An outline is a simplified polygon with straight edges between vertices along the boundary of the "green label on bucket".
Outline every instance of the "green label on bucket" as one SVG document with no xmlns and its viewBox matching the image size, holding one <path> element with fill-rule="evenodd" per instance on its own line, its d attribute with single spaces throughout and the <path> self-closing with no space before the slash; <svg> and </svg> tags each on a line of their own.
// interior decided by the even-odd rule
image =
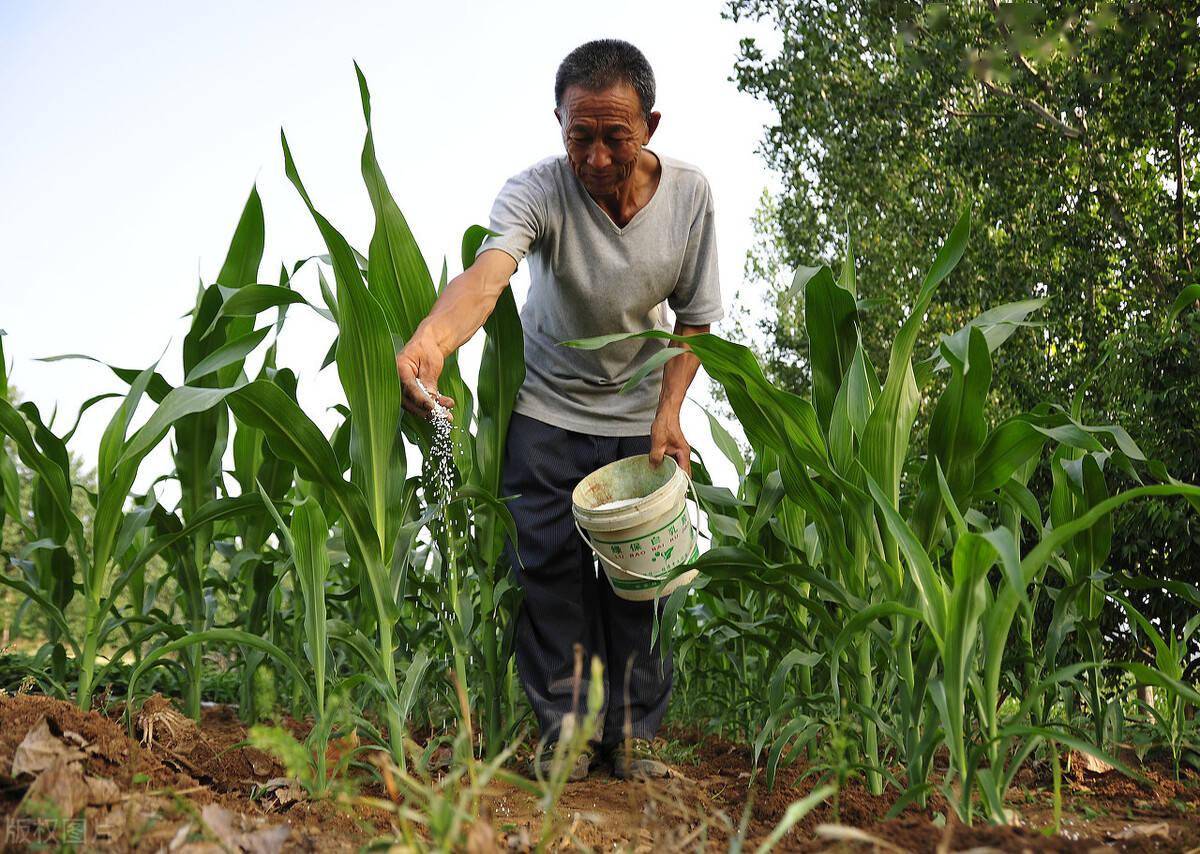
<svg viewBox="0 0 1200 854">
<path fill-rule="evenodd" d="M 621 579 L 615 578 L 610 574 L 609 579 L 613 586 L 622 590 L 635 591 L 650 589 L 661 586 L 666 580 L 662 578 L 655 580 L 631 579 Z M 698 560 L 699 554 L 699 549 L 697 544 L 687 562 Z M 667 572 L 664 570 L 662 575 L 666 576 Z"/>
<path fill-rule="evenodd" d="M 686 531 L 689 525 L 685 525 L 687 508 L 686 504 L 677 516 L 659 529 L 635 538 L 611 541 L 598 538 L 593 535 L 592 539 L 594 543 L 610 546 L 627 545 L 634 551 L 641 551 L 648 545 L 662 545 L 662 540 L 664 536 L 672 543 L 676 542 L 681 534 Z M 629 553 L 614 550 L 615 554 Z"/>
<path fill-rule="evenodd" d="M 660 528 L 635 538 L 612 541 L 593 538 L 594 547 L 618 564 L 628 565 L 640 563 L 638 573 L 663 574 L 686 560 L 684 550 L 692 538 L 690 521 L 686 519 L 686 506 L 675 518 Z"/>
</svg>

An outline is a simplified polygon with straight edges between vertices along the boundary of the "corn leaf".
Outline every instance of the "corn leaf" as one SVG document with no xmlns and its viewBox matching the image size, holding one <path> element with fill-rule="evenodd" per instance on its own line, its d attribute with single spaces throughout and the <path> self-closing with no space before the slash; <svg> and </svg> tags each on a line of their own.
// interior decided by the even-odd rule
<svg viewBox="0 0 1200 854">
<path fill-rule="evenodd" d="M 128 384 L 132 384 L 142 372 L 138 369 L 124 368 L 112 366 L 94 357 L 77 353 L 69 353 L 35 359 L 37 361 L 49 363 L 70 360 L 82 360 L 97 363 L 109 368 L 119 379 Z M 145 391 L 155 403 L 160 403 L 170 391 L 172 387 L 163 377 L 153 371 Z"/>
<path fill-rule="evenodd" d="M 747 463 L 737 443 L 729 432 L 708 409 L 703 407 L 709 426 L 711 438 L 717 447 L 734 468 L 738 476 L 739 481 L 745 477 L 747 470 Z"/>
<path fill-rule="evenodd" d="M 504 289 L 492 313 L 484 324 L 485 340 L 477 381 L 479 414 L 475 440 L 475 454 L 480 485 L 492 495 L 500 496 L 503 456 L 508 427 L 519 390 L 525 378 L 524 343 L 521 323 L 511 287 Z M 480 535 L 480 547 L 486 562 L 495 563 L 504 544 L 496 529 L 496 516 L 486 511 L 476 522 Z M 473 263 L 479 247 L 490 232 L 478 225 L 468 228 L 462 239 L 462 263 L 465 270 Z"/>
<path fill-rule="evenodd" d="M 805 291 L 805 327 L 809 341 L 809 356 L 812 375 L 812 402 L 822 428 L 828 432 L 834 403 L 858 345 L 857 311 L 853 294 L 836 283 L 829 267 L 822 267 L 808 282 Z"/>
<path fill-rule="evenodd" d="M 293 509 L 291 524 L 291 543 L 296 570 L 304 601 L 304 623 L 307 642 L 306 652 L 312 666 L 318 718 L 324 714 L 324 697 L 326 680 L 327 656 L 325 585 L 329 567 L 328 553 L 326 547 L 328 524 L 319 504 L 309 496 Z"/>
<path fill-rule="evenodd" d="M 783 816 L 767 837 L 756 850 L 756 854 L 766 854 L 776 846 L 796 824 L 815 808 L 826 801 L 835 794 L 836 790 L 834 786 L 823 786 L 815 789 L 803 798 L 789 805 Z"/>
<path fill-rule="evenodd" d="M 1167 321 L 1168 325 L 1174 323 L 1181 313 L 1196 302 L 1200 300 L 1200 283 L 1193 283 L 1182 289 L 1173 304 L 1167 316 Z"/>
<path fill-rule="evenodd" d="M 980 330 L 972 328 L 967 341 L 943 343 L 942 352 L 952 369 L 952 376 L 938 402 L 930 422 L 928 439 L 929 453 L 920 477 L 920 489 L 912 514 L 912 527 L 927 549 L 932 546 L 942 520 L 942 491 L 938 482 L 938 469 L 943 473 L 957 513 L 974 485 L 976 457 L 987 436 L 984 412 L 991 381 L 991 362 L 986 340 Z"/>
<path fill-rule="evenodd" d="M 146 655 L 130 675 L 128 695 L 132 699 L 136 694 L 136 683 L 146 671 L 168 655 L 198 644 L 225 643 L 242 645 L 266 653 L 287 669 L 294 680 L 296 688 L 302 692 L 310 703 L 315 705 L 315 696 L 307 678 L 294 659 L 274 644 L 262 638 L 241 630 L 231 629 L 211 629 L 188 635 L 160 646 Z M 131 702 L 127 712 L 132 719 L 133 710 Z"/>
<path fill-rule="evenodd" d="M 185 384 L 192 384 L 197 380 L 230 365 L 241 363 L 249 353 L 258 347 L 271 331 L 272 326 L 266 326 L 229 341 L 205 357 L 192 368 L 185 377 Z"/>
<path fill-rule="evenodd" d="M 225 287 L 238 288 L 256 282 L 263 254 L 265 239 L 265 226 L 262 206 L 257 187 L 253 186 L 236 227 L 234 236 L 216 281 Z"/>
<path fill-rule="evenodd" d="M 69 480 L 60 466 L 39 450 L 19 412 L 6 399 L 0 398 L 0 434 L 7 435 L 16 447 L 18 457 L 23 464 L 42 478 L 57 509 L 69 523 L 76 546 L 86 554 L 82 525 L 72 511 Z"/>
<path fill-rule="evenodd" d="M 330 251 L 337 289 L 339 336 L 337 350 L 337 370 L 351 410 L 355 415 L 351 436 L 352 478 L 366 496 L 373 526 L 377 534 L 377 551 L 385 557 L 393 541 L 390 533 L 396 523 L 394 510 L 400 497 L 404 478 L 404 456 L 399 430 L 401 406 L 401 393 L 395 367 L 395 355 L 385 315 L 380 303 L 365 286 L 353 252 L 344 238 L 314 206 L 302 182 L 284 136 L 285 171 L 307 206 Z"/>
<path fill-rule="evenodd" d="M 900 478 L 919 398 L 919 394 L 912 368 L 911 355 L 933 295 L 938 285 L 952 272 L 964 253 L 970 230 L 970 212 L 966 209 L 957 224 L 945 241 L 925 279 L 912 309 L 893 342 L 887 376 L 878 399 L 865 428 L 861 448 L 861 459 L 866 472 L 879 485 L 892 508 L 898 508 Z"/>
<path fill-rule="evenodd" d="M 370 95 L 365 77 L 356 63 L 355 68 L 358 80 L 366 129 L 361 161 L 361 170 L 376 218 L 375 230 L 370 244 L 367 277 L 372 294 L 378 301 L 387 324 L 394 336 L 401 342 L 407 341 L 430 310 L 436 297 L 436 290 L 428 268 L 406 220 L 391 193 L 377 160 L 372 129 Z M 456 432 L 465 436 L 472 416 L 473 404 L 470 392 L 459 372 L 456 355 L 451 355 L 445 360 L 437 391 L 453 398 L 456 404 Z M 469 477 L 473 464 L 470 446 L 464 441 L 457 441 L 454 446 L 456 463 L 464 478 Z M 429 439 L 428 424 L 406 418 L 427 445 Z"/>
</svg>

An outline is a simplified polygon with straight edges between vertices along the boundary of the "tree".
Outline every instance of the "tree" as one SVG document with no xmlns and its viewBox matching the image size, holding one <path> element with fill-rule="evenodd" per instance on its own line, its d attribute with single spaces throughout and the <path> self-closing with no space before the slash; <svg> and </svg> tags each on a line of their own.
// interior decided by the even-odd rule
<svg viewBox="0 0 1200 854">
<path fill-rule="evenodd" d="M 1177 477 L 1197 479 L 1200 442 L 1196 429 L 1200 391 L 1194 319 L 1168 329 L 1162 319 L 1181 287 L 1195 279 L 1199 194 L 1191 180 L 1200 156 L 1197 4 L 1172 2 L 1054 4 L 971 2 L 952 4 L 810 0 L 730 0 L 727 17 L 769 19 L 783 38 L 778 55 L 768 56 L 753 39 L 743 39 L 735 70 L 738 87 L 774 105 L 780 121 L 768 129 L 760 149 L 768 164 L 780 173 L 784 189 L 759 220 L 761 240 L 748 272 L 767 274 L 765 285 L 778 310 L 765 320 L 767 368 L 776 380 L 797 388 L 808 381 L 799 311 L 774 271 L 834 259 L 851 232 L 858 260 L 859 293 L 871 308 L 863 334 L 877 364 L 921 272 L 915 268 L 966 203 L 972 207 L 977 225 L 965 260 L 939 294 L 939 314 L 928 319 L 928 345 L 991 305 L 1032 297 L 1047 297 L 1039 328 L 998 351 L 993 392 L 999 411 L 1027 409 L 1045 398 L 1064 402 L 1085 385 L 1084 417 L 1094 423 L 1114 419 L 1127 425 L 1151 457 L 1162 458 Z M 1167 504 L 1151 504 L 1119 524 L 1113 559 L 1123 570 L 1200 582 L 1200 546 L 1194 522 L 1175 515 Z"/>
</svg>

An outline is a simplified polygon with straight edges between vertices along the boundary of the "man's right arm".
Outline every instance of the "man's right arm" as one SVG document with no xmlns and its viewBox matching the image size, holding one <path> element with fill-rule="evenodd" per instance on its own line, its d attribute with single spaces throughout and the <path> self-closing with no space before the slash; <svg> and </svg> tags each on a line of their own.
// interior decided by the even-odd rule
<svg viewBox="0 0 1200 854">
<path fill-rule="evenodd" d="M 402 386 L 404 407 L 411 413 L 426 417 L 432 413 L 433 404 L 420 390 L 416 382 L 418 378 L 443 406 L 452 407 L 455 402 L 450 398 L 437 392 L 437 384 L 446 358 L 471 338 L 487 321 L 518 264 L 507 252 L 499 249 L 488 249 L 480 254 L 472 265 L 449 282 L 437 299 L 429 314 L 419 325 L 410 339 L 397 356 L 397 368 Z"/>
</svg>

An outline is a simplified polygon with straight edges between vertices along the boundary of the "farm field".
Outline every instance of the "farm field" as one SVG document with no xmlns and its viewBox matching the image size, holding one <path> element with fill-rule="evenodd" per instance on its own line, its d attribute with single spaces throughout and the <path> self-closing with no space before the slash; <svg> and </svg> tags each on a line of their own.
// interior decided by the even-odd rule
<svg viewBox="0 0 1200 854">
<path fill-rule="evenodd" d="M 94 834 L 92 843 L 128 850 L 303 850 L 356 851 L 389 835 L 392 817 L 386 809 L 353 802 L 310 801 L 292 787 L 269 788 L 286 770 L 272 756 L 245 745 L 246 730 L 231 707 L 205 707 L 200 723 L 148 742 L 128 736 L 119 723 L 46 697 L 22 696 L 0 700 L 4 739 L 0 746 L 0 762 L 9 767 L 20 734 L 46 718 L 54 732 L 76 732 L 89 746 L 84 772 L 115 780 L 111 803 L 88 804 L 80 814 Z M 1149 786 L 1138 786 L 1112 771 L 1094 773 L 1080 766 L 1065 782 L 1061 836 L 1045 836 L 1041 830 L 1053 824 L 1052 783 L 1032 769 L 1019 780 L 1017 801 L 1023 827 L 945 825 L 913 807 L 887 820 L 890 801 L 852 786 L 843 791 L 837 815 L 828 804 L 813 811 L 802 822 L 786 850 L 825 850 L 836 843 L 836 830 L 816 831 L 819 824 L 855 829 L 908 850 L 1025 849 L 1067 851 L 1123 850 L 1140 851 L 1176 850 L 1200 845 L 1200 834 L 1187 813 L 1197 807 L 1195 793 L 1173 782 L 1167 769 L 1151 772 Z M 601 850 L 726 850 L 736 837 L 752 850 L 767 839 L 792 802 L 810 792 L 814 784 L 799 779 L 769 792 L 746 787 L 752 770 L 745 747 L 695 733 L 672 731 L 667 736 L 678 757 L 671 780 L 628 784 L 603 774 L 569 787 L 558 802 L 558 831 L 549 838 L 551 849 L 585 847 Z M 479 818 L 466 833 L 469 850 L 532 850 L 546 821 L 536 796 L 499 781 L 483 793 Z M 48 824 L 23 823 L 30 838 L 49 842 Z M 365 803 L 384 794 L 375 783 L 360 792 Z M 4 822 L 20 823 L 7 801 Z M 285 726 L 302 737 L 305 727 L 289 720 Z M 803 777 L 802 766 L 788 776 Z M 952 816 L 941 803 L 936 812 Z"/>
<path fill-rule="evenodd" d="M 455 399 L 453 423 L 437 425 L 404 412 L 395 359 L 448 283 L 449 263 L 435 278 L 379 166 L 367 78 L 355 65 L 364 136 L 357 157 L 374 224 L 370 234 L 344 235 L 304 181 L 304 141 L 280 135 L 284 171 L 323 242 L 305 259 L 265 258 L 268 213 L 251 187 L 219 273 L 180 308 L 181 361 L 109 366 L 112 381 L 74 413 L 46 412 L 21 397 L 0 336 L 0 507 L 4 634 L 0 657 L 0 816 L 9 850 L 246 851 L 769 851 L 1200 851 L 1200 692 L 1197 688 L 1200 590 L 1188 581 L 1136 573 L 1138 559 L 1113 548 L 1129 508 L 1168 507 L 1194 527 L 1200 491 L 1145 450 L 1139 425 L 1091 415 L 1085 390 L 1015 409 L 992 382 L 1007 353 L 1038 331 L 1049 297 L 991 303 L 947 335 L 927 329 L 981 225 L 966 198 L 930 257 L 909 259 L 919 274 L 881 359 L 864 342 L 875 305 L 860 292 L 858 251 L 851 235 L 834 263 L 798 267 L 783 299 L 801 316 L 809 382 L 798 390 L 769 373 L 752 347 L 716 334 L 631 333 L 564 342 L 591 351 L 635 338 L 667 342 L 626 390 L 689 348 L 719 391 L 723 407 L 707 414 L 712 441 L 735 476 L 722 482 L 698 452 L 692 470 L 704 549 L 661 581 L 698 569 L 697 581 L 663 596 L 654 635 L 674 659 L 677 680 L 661 749 L 672 774 L 665 780 L 621 782 L 604 769 L 577 783 L 567 777 L 598 728 L 604 681 L 598 660 L 575 659 L 575 707 L 547 770 L 530 779 L 536 725 L 514 670 L 515 617 L 521 598 L 504 545 L 517 531 L 500 479 L 506 434 L 525 368 L 521 320 L 510 288 L 487 322 L 477 376 L 448 358 L 437 390 Z M 324 367 L 344 395 L 332 414 L 314 412 L 278 348 L 301 311 L 324 322 Z M 81 418 L 106 420 L 93 473 L 80 470 L 73 439 Z M 1187 286 L 1159 320 L 1165 329 L 1194 328 L 1199 285 Z M 460 266 L 470 266 L 488 230 L 473 224 L 462 233 Z M 168 471 L 144 470 L 156 448 L 170 451 Z M 47 361 L 99 360 L 98 354 L 65 353 Z"/>
</svg>

